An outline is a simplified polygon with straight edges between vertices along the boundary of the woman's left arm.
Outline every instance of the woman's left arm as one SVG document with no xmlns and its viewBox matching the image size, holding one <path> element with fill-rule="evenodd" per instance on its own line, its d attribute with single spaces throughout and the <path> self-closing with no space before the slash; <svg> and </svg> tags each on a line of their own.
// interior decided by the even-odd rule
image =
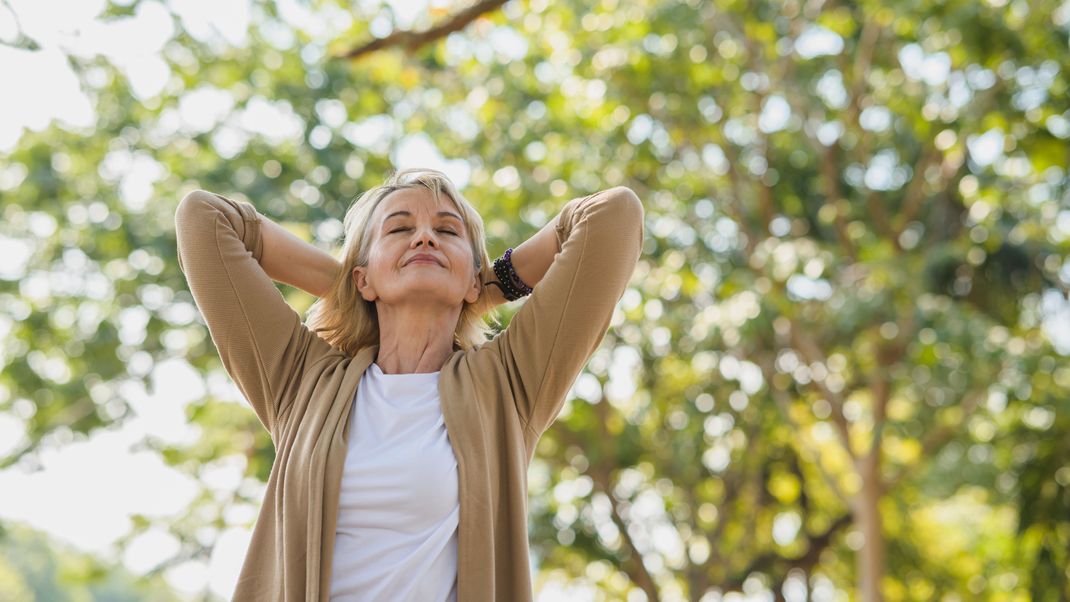
<svg viewBox="0 0 1070 602">
<path fill-rule="evenodd" d="M 556 418 L 572 385 L 608 330 L 616 306 L 627 286 L 641 254 L 644 240 L 644 207 L 638 196 L 628 187 L 616 186 L 566 203 L 554 220 L 528 241 L 516 269 L 519 275 L 534 290 L 504 329 L 479 351 L 495 355 L 512 391 L 521 425 L 528 431 L 528 443 L 532 445 Z M 552 234 L 553 251 L 545 251 L 548 242 L 542 237 L 548 232 Z"/>
<path fill-rule="evenodd" d="M 517 275 L 528 286 L 534 288 L 538 282 L 542 280 L 552 264 L 558 251 L 558 240 L 556 232 L 560 216 L 560 212 L 537 232 L 518 246 L 514 248 L 510 256 L 510 261 Z M 495 307 L 508 302 L 500 288 L 493 284 L 486 287 Z"/>
</svg>

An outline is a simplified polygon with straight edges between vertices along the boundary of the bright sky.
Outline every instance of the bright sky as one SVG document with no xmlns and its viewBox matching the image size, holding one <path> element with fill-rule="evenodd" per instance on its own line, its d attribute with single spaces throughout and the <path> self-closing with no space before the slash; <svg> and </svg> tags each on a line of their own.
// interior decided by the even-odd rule
<svg viewBox="0 0 1070 602">
<path fill-rule="evenodd" d="M 177 552 L 178 541 L 164 530 L 152 530 L 121 550 L 114 543 L 131 529 L 130 515 L 141 514 L 158 519 L 181 516 L 199 489 L 194 479 L 167 467 L 155 453 L 138 447 L 147 436 L 178 444 L 194 442 L 199 434 L 183 420 L 183 408 L 207 392 L 238 403 L 245 403 L 225 374 L 208 375 L 207 382 L 181 358 L 160 363 L 153 370 L 151 391 L 126 382 L 117 391 L 133 408 L 136 416 L 117 430 L 95 433 L 88 441 L 54 441 L 42 448 L 42 470 L 30 473 L 17 466 L 0 473 L 0 490 L 20 494 L 0 496 L 0 517 L 23 521 L 79 549 L 121 561 L 134 572 L 143 572 Z M 202 43 L 221 47 L 246 44 L 246 31 L 261 10 L 246 0 L 144 0 L 131 18 L 100 22 L 106 0 L 8 0 L 0 6 L 0 41 L 14 42 L 15 22 L 7 5 L 13 8 L 24 32 L 43 47 L 35 53 L 0 44 L 0 81 L 13 82 L 0 97 L 0 155 L 13 149 L 26 130 L 42 131 L 53 124 L 92 136 L 95 110 L 64 57 L 68 54 L 84 57 L 103 55 L 120 69 L 141 101 L 159 95 L 170 84 L 171 72 L 160 52 L 181 26 Z M 149 133 L 158 137 L 214 131 L 213 143 L 224 157 L 238 154 L 254 134 L 276 142 L 302 135 L 304 124 L 287 103 L 256 97 L 239 111 L 228 92 L 205 85 L 183 93 L 177 108 L 164 111 Z M 196 594 L 206 588 L 229 600 L 250 535 L 241 525 L 252 521 L 256 507 L 229 508 L 224 516 L 231 526 L 218 535 L 210 562 L 187 562 L 168 571 L 167 578 L 177 590 Z M 104 160 L 100 173 L 119 182 L 121 199 L 132 210 L 143 209 L 153 193 L 153 185 L 165 172 L 149 154 L 115 151 Z M 425 134 L 401 137 L 392 157 L 398 167 L 421 165 L 443 169 L 463 188 L 471 173 L 465 159 L 445 159 Z M 245 464 L 242 458 L 223 458 L 203 468 L 198 480 L 222 498 L 239 488 L 262 497 L 262 484 L 240 479 Z M 374 116 L 357 123 L 331 122 L 332 106 L 328 102 L 320 109 L 339 134 L 370 146 L 387 148 L 398 132 L 390 116 Z M 526 43 L 510 28 L 498 28 L 487 40 L 448 41 L 448 50 L 492 61 L 495 52 L 518 58 L 526 52 Z M 349 14 L 321 15 L 311 13 L 297 0 L 277 0 L 285 22 L 327 39 L 348 25 Z M 926 55 L 914 45 L 899 56 L 908 76 L 934 84 L 948 79 L 950 65 L 946 54 Z M 682 554 L 680 543 L 656 517 L 664 512 L 655 498 L 642 498 L 635 511 L 650 517 L 649 544 L 670 556 Z M 829 30 L 813 25 L 797 42 L 795 51 L 804 59 L 842 51 L 843 39 Z M 620 349 L 613 359 L 608 393 L 613 403 L 623 403 L 635 388 L 629 374 L 636 360 Z M 0 455 L 17 447 L 32 406 L 16 403 L 14 412 L 0 414 Z M 759 124 L 767 133 L 784 128 L 792 114 L 785 99 L 772 95 L 763 108 Z M 0 278 L 19 278 L 31 249 L 18 241 L 0 237 L 0 253 L 15 260 L 0 271 Z M 408 27 L 438 1 L 388 0 L 401 27 Z M 1002 137 L 988 134 L 971 141 L 970 152 L 982 165 L 995 161 L 1002 152 Z M 1070 309 L 1054 295 L 1047 295 L 1043 305 L 1051 313 L 1049 333 L 1070 332 Z M 867 184 L 894 187 L 895 157 L 886 157 L 867 173 Z M 543 599 L 593 599 L 590 588 L 549 584 L 542 589 Z M 798 516 L 783 515 L 774 524 L 774 537 L 788 542 L 798 530 Z M 803 297 L 827 295 L 827 283 L 800 276 L 793 284 Z M 273 45 L 285 50 L 295 41 L 288 26 L 271 26 L 263 30 Z M 145 315 L 123 315 L 124 336 L 143 337 Z M 25 278 L 21 289 L 27 294 L 47 294 L 48 279 Z M 819 84 L 819 92 L 835 103 L 843 84 L 831 79 Z M 653 132 L 654 123 L 637 119 L 628 135 L 644 138 Z M 57 226 L 39 214 L 31 224 L 35 234 L 46 235 Z M 888 116 L 877 111 L 864 117 L 875 131 L 887 127 Z M 581 377 L 575 388 L 580 397 L 594 395 L 597 384 Z M 371 22 L 375 34 L 386 35 L 391 21 L 382 15 Z M 703 155 L 707 163 L 723 162 L 723 154 L 710 147 Z M 832 599 L 832 588 L 819 585 L 814 600 Z M 470 130 L 471 118 L 458 114 L 458 132 Z M 740 364 L 738 372 L 742 384 L 753 371 Z M 765 599 L 757 590 L 753 597 L 727 596 L 727 600 Z M 1070 219 L 1061 216 L 1059 227 L 1070 234 Z M 15 174 L 0 172 L 0 189 Z M 1056 341 L 1070 354 L 1070 340 Z M 802 600 L 797 587 L 788 600 Z M 0 321 L 0 336 L 11 325 Z M 97 290 L 107 291 L 107 283 L 97 283 Z M 625 305 L 639 301 L 626 294 Z"/>
<path fill-rule="evenodd" d="M 90 135 L 95 121 L 94 109 L 65 58 L 67 54 L 83 57 L 104 56 L 122 71 L 137 98 L 148 101 L 168 87 L 172 72 L 160 52 L 176 32 L 176 23 L 200 42 L 220 48 L 245 45 L 250 24 L 261 21 L 262 8 L 245 0 L 146 0 L 138 4 L 134 17 L 107 21 L 97 19 L 108 4 L 103 0 L 10 0 L 24 33 L 37 41 L 43 49 L 37 53 L 0 45 L 0 78 L 21 83 L 0 97 L 0 154 L 12 150 L 25 129 L 40 131 L 54 123 Z M 178 108 L 165 110 L 149 134 L 156 137 L 214 131 L 212 142 L 224 158 L 239 154 L 251 137 L 260 135 L 275 143 L 300 136 L 305 125 L 288 104 L 254 96 L 243 109 L 234 110 L 234 101 L 228 92 L 204 85 L 182 94 Z M 424 134 L 401 137 L 391 156 L 396 167 L 427 166 L 443 170 L 463 189 L 470 177 L 470 167 L 464 159 L 446 160 Z M 283 22 L 329 40 L 350 25 L 352 15 L 339 9 L 329 14 L 313 13 L 297 0 L 276 0 Z M 121 158 L 121 197 L 133 209 L 144 205 L 152 191 L 151 184 L 165 173 L 149 156 L 137 161 Z M 491 59 L 493 51 L 513 57 L 524 56 L 527 44 L 509 28 L 497 28 L 485 39 L 448 43 L 451 53 L 473 53 Z M 386 148 L 399 134 L 389 116 L 373 116 L 359 123 L 340 124 L 341 135 L 351 139 L 356 133 L 370 147 Z M 445 4 L 440 1 L 387 0 L 383 3 L 365 0 L 360 6 L 388 5 L 400 27 L 411 27 L 432 8 Z M 263 26 L 264 36 L 279 49 L 291 48 L 295 40 L 292 29 L 276 24 Z M 17 29 L 10 11 L 0 3 L 0 41 L 14 41 Z M 375 35 L 387 35 L 392 25 L 385 12 L 370 22 Z M 308 47 L 302 51 L 307 60 L 317 60 L 322 48 Z M 112 0 L 119 5 L 131 4 L 125 0 Z"/>
</svg>

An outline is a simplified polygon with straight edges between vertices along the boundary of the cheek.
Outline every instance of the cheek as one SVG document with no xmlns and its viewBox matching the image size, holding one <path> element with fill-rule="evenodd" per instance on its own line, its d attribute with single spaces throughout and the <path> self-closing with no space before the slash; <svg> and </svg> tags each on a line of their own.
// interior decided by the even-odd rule
<svg viewBox="0 0 1070 602">
<path fill-rule="evenodd" d="M 474 259 L 470 250 L 468 251 L 461 251 L 457 253 L 454 260 L 455 262 L 455 266 L 460 273 L 467 275 L 475 273 L 477 271 L 474 265 Z"/>
<path fill-rule="evenodd" d="M 370 263 L 376 264 L 380 266 L 387 266 L 391 264 L 391 261 L 396 261 L 404 252 L 404 247 L 400 246 L 393 241 L 385 240 L 379 243 L 373 251 L 371 256 Z"/>
<path fill-rule="evenodd" d="M 389 264 L 385 262 L 382 254 L 374 251 L 368 259 L 368 263 L 366 267 L 369 281 L 378 286 L 391 279 L 389 274 L 390 268 Z"/>
<path fill-rule="evenodd" d="M 474 256 L 471 244 L 467 240 L 459 239 L 454 241 L 454 245 L 458 256 L 465 257 L 469 263 L 472 263 Z"/>
</svg>

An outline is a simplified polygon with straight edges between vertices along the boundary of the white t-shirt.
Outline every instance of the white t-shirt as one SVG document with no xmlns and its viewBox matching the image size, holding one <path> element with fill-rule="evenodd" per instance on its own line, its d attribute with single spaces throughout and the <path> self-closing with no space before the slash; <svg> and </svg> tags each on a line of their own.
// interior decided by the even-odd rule
<svg viewBox="0 0 1070 602">
<path fill-rule="evenodd" d="M 457 465 L 441 411 L 438 384 L 440 372 L 388 375 L 373 361 L 363 375 L 351 410 L 347 453 L 341 485 L 330 591 L 331 602 L 406 601 L 454 602 L 456 598 L 457 558 L 457 535 L 459 508 Z"/>
</svg>

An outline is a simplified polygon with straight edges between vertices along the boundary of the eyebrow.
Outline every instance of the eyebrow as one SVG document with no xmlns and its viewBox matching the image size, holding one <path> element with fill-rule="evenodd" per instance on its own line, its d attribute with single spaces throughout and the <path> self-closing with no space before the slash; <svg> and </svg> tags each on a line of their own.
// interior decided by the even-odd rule
<svg viewBox="0 0 1070 602">
<path fill-rule="evenodd" d="M 387 216 L 383 221 L 384 225 L 390 218 L 397 216 L 412 216 L 412 213 L 408 211 L 397 211 Z M 456 219 L 463 224 L 463 220 L 455 213 L 448 211 L 440 211 L 436 214 L 441 217 L 452 217 Z"/>
</svg>

